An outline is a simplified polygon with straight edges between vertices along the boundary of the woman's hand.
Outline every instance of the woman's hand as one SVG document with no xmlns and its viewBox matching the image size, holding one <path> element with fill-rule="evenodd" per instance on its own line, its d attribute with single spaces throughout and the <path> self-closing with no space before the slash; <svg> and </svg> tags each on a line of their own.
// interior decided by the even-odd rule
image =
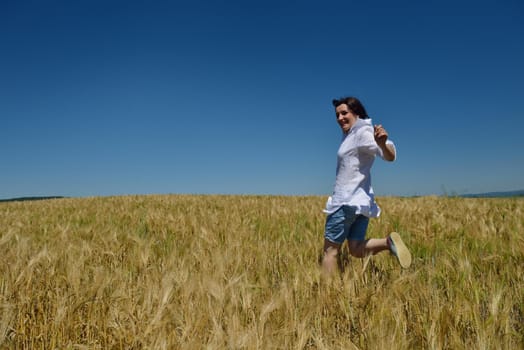
<svg viewBox="0 0 524 350">
<path fill-rule="evenodd" d="M 388 138 L 388 134 L 386 130 L 381 126 L 383 125 L 375 125 L 374 128 L 374 137 L 377 144 L 382 148 L 384 147 Z"/>
</svg>

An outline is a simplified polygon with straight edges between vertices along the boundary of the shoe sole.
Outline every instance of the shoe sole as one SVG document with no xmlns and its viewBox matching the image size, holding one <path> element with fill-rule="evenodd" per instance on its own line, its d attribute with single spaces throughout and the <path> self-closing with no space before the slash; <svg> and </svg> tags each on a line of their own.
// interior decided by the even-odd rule
<svg viewBox="0 0 524 350">
<path fill-rule="evenodd" d="M 411 254 L 409 250 L 406 246 L 397 232 L 392 232 L 390 235 L 391 239 L 393 242 L 396 248 L 397 252 L 397 257 L 402 268 L 408 268 L 411 264 L 412 259 Z"/>
</svg>

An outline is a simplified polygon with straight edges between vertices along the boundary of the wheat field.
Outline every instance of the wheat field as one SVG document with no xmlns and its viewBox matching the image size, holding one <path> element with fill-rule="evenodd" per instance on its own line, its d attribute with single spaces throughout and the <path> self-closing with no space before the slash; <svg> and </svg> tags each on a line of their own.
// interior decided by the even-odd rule
<svg viewBox="0 0 524 350">
<path fill-rule="evenodd" d="M 369 222 L 368 237 L 381 237 L 392 231 L 400 232 L 413 254 L 413 265 L 402 271 L 394 258 L 386 253 L 359 259 L 342 254 L 343 271 L 333 279 L 322 278 L 319 267 L 325 217 L 322 210 L 326 197 L 150 195 L 59 199 L 39 201 L 0 203 L 0 349 L 520 349 L 524 348 L 524 198 L 492 199 L 474 199 L 439 197 L 400 198 L 382 197 L 377 199 L 383 211 L 380 217 Z"/>
</svg>

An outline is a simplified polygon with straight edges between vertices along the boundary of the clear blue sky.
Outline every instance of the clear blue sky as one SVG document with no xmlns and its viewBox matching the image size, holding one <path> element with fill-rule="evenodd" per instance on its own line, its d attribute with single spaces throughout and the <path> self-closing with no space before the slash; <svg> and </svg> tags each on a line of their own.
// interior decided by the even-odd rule
<svg viewBox="0 0 524 350">
<path fill-rule="evenodd" d="M 128 1 L 41 1 L 5 0 L 0 3 L 0 198 L 55 195 L 74 196 L 173 193 L 275 194 L 330 194 L 334 180 L 337 150 L 341 135 L 331 104 L 332 98 L 353 94 L 362 100 L 374 122 L 384 124 L 398 148 L 398 160 L 391 164 L 377 159 L 373 171 L 373 185 L 378 195 L 416 195 L 514 190 L 524 188 L 524 157 L 522 147 L 524 127 L 524 3 L 519 0 L 485 1 Z"/>
</svg>

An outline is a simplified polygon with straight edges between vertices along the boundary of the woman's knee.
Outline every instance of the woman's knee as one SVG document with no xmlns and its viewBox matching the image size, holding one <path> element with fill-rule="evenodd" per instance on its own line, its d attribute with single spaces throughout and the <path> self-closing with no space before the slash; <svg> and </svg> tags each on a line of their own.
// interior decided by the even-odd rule
<svg viewBox="0 0 524 350">
<path fill-rule="evenodd" d="M 349 247 L 350 254 L 355 257 L 361 258 L 364 257 L 364 251 L 365 241 L 350 240 L 348 245 Z"/>
<path fill-rule="evenodd" d="M 324 257 L 329 257 L 336 258 L 339 254 L 340 249 L 341 245 L 336 243 L 330 242 L 330 241 L 326 239 L 324 243 L 323 254 L 324 252 Z"/>
</svg>

